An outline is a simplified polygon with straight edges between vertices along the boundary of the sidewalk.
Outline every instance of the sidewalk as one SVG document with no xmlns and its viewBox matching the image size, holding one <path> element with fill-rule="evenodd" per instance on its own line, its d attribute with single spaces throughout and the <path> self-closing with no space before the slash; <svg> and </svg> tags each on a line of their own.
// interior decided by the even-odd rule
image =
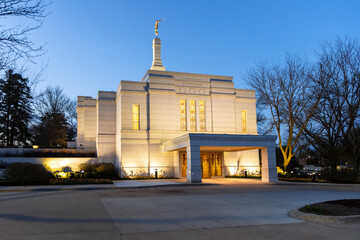
<svg viewBox="0 0 360 240">
<path fill-rule="evenodd" d="M 186 179 L 159 179 L 157 180 L 114 180 L 112 184 L 88 184 L 80 185 L 82 184 L 76 185 L 42 185 L 20 186 L 0 186 L 0 192 L 19 191 L 48 191 L 71 190 L 93 190 L 108 189 L 131 188 L 151 187 L 173 185 L 182 185 L 186 184 Z"/>
<path fill-rule="evenodd" d="M 107 189 L 136 188 L 140 188 L 170 186 L 187 186 L 210 185 L 238 185 L 247 184 L 245 185 L 254 184 L 265 184 L 259 179 L 249 179 L 215 178 L 203 179 L 203 183 L 193 184 L 187 184 L 186 179 L 182 178 L 183 179 L 162 179 L 140 180 L 113 180 L 113 184 L 104 184 L 64 185 L 44 185 L 22 186 L 0 186 L 0 192 L 25 191 L 49 191 L 72 190 L 96 190 Z"/>
<path fill-rule="evenodd" d="M 262 184 L 268 185 L 270 184 L 262 182 L 260 179 L 216 178 L 209 179 L 203 179 L 203 182 L 198 184 L 187 184 L 185 179 L 165 179 L 137 180 L 114 180 L 112 184 L 97 184 L 75 185 L 45 185 L 23 186 L 0 186 L 0 192 L 28 191 L 49 191 L 72 190 L 93 190 L 110 189 L 133 188 L 161 187 L 164 186 L 187 186 L 210 185 L 264 185 Z M 295 182 L 290 182 L 280 181 L 277 183 L 273 183 L 269 185 L 280 185 L 318 186 L 341 187 L 360 187 L 360 184 L 346 184 L 324 183 Z"/>
<path fill-rule="evenodd" d="M 182 184 L 180 185 L 187 184 L 185 179 L 160 179 L 154 180 L 156 179 L 152 180 L 117 180 L 113 181 L 115 186 L 119 187 L 120 188 L 124 188 L 143 187 L 160 186 L 171 185 L 177 185 Z"/>
</svg>

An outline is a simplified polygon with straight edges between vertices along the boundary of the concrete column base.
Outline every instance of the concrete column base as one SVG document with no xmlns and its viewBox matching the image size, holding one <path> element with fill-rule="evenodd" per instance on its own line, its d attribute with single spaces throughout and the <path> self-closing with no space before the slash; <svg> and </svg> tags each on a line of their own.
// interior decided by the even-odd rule
<svg viewBox="0 0 360 240">
<path fill-rule="evenodd" d="M 202 181 L 201 165 L 200 160 L 200 146 L 190 145 L 191 146 L 187 146 L 187 183 L 201 183 Z"/>
<path fill-rule="evenodd" d="M 265 182 L 270 183 L 274 183 L 278 182 L 278 179 L 276 165 L 276 158 L 275 147 L 265 147 L 261 148 L 262 170 L 262 181 Z"/>
</svg>

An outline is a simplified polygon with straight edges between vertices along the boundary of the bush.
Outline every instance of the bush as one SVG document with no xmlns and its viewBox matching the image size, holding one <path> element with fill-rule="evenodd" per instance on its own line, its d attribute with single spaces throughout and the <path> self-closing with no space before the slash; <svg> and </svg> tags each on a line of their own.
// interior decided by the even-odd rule
<svg viewBox="0 0 360 240">
<path fill-rule="evenodd" d="M 355 183 L 357 180 L 357 175 L 356 171 L 349 169 L 343 169 L 341 170 L 337 170 L 336 172 L 332 173 L 331 171 L 327 170 L 323 170 L 321 173 L 322 178 L 325 179 L 330 182 L 335 183 Z"/>
<path fill-rule="evenodd" d="M 28 162 L 23 163 L 17 162 L 18 163 L 13 163 L 9 165 L 6 169 L 4 174 L 6 179 L 12 182 L 21 183 L 29 183 L 44 182 L 48 182 L 54 177 L 52 173 L 46 169 L 43 165 L 39 164 L 28 163 Z"/>
<path fill-rule="evenodd" d="M 81 171 L 84 171 L 84 177 L 87 178 L 112 178 L 116 177 L 116 171 L 115 166 L 111 163 L 82 163 L 84 164 L 80 164 L 79 167 Z"/>
<path fill-rule="evenodd" d="M 96 163 L 83 163 L 79 165 L 79 168 L 80 170 L 85 172 L 86 173 L 91 173 L 95 172 L 97 167 L 100 164 Z"/>
<path fill-rule="evenodd" d="M 132 177 L 130 176 L 126 176 L 119 179 L 120 180 L 152 180 L 156 179 L 154 176 L 134 176 Z M 176 179 L 178 178 L 173 177 L 163 176 L 159 176 L 157 179 Z"/>
<path fill-rule="evenodd" d="M 278 179 L 279 181 L 294 182 L 311 182 L 324 183 L 328 182 L 326 180 L 322 179 L 315 178 L 315 179 L 307 177 L 279 177 Z"/>
<path fill-rule="evenodd" d="M 97 177 L 104 178 L 111 178 L 116 177 L 116 171 L 115 166 L 111 163 L 101 163 L 96 169 Z"/>
<path fill-rule="evenodd" d="M 228 175 L 230 176 L 225 176 L 225 178 L 247 178 L 257 179 L 261 179 L 261 175 L 248 175 L 245 177 L 245 175 Z"/>
</svg>

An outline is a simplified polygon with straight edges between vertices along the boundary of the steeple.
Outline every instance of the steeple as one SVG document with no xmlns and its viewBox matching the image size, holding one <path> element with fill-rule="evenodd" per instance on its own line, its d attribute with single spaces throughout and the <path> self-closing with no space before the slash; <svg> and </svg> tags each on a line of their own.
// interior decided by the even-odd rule
<svg viewBox="0 0 360 240">
<path fill-rule="evenodd" d="M 153 60 L 152 65 L 150 69 L 153 70 L 160 70 L 165 71 L 165 67 L 162 65 L 161 56 L 161 42 L 160 38 L 156 37 L 155 37 L 153 41 Z"/>
<path fill-rule="evenodd" d="M 159 19 L 158 21 L 157 19 L 154 27 L 155 29 L 155 34 L 156 36 L 153 41 L 153 60 L 152 65 L 150 69 L 153 70 L 160 70 L 165 71 L 165 67 L 162 65 L 161 56 L 161 41 L 159 37 L 158 39 L 158 30 L 159 22 L 160 22 L 166 19 Z"/>
</svg>

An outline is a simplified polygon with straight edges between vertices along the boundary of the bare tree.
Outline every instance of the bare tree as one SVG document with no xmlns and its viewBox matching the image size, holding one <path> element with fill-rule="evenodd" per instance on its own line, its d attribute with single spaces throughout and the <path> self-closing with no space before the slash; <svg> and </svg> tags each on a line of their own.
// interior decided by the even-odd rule
<svg viewBox="0 0 360 240">
<path fill-rule="evenodd" d="M 279 146 L 284 159 L 284 169 L 286 169 L 292 158 L 302 147 L 298 145 L 304 130 L 315 111 L 319 102 L 315 81 L 312 70 L 309 65 L 304 59 L 295 56 L 287 55 L 283 65 L 275 65 L 269 66 L 266 64 L 258 64 L 248 75 L 248 81 L 251 87 L 255 89 L 257 93 L 259 105 L 263 107 L 269 111 L 271 115 L 271 119 L 278 136 Z"/>
<path fill-rule="evenodd" d="M 32 42 L 29 36 L 32 32 L 40 27 L 44 18 L 46 15 L 45 9 L 47 5 L 43 0 L 0 0 L 0 17 L 2 20 L 17 17 L 17 22 L 23 18 L 27 19 L 26 23 L 20 23 L 12 26 L 1 24 L 0 27 L 0 70 L 6 69 L 14 66 L 19 59 L 23 60 L 26 62 L 33 62 L 34 58 L 40 55 L 43 49 L 43 45 L 37 45 Z M 32 23 L 28 21 L 32 19 Z"/>
<path fill-rule="evenodd" d="M 34 103 L 35 108 L 39 117 L 40 122 L 34 126 L 37 141 L 43 145 L 48 145 L 52 147 L 58 145 L 65 146 L 66 141 L 73 141 L 75 137 L 76 131 L 76 103 L 63 93 L 63 89 L 58 87 L 54 88 L 48 87 L 47 89 L 36 97 Z"/>
<path fill-rule="evenodd" d="M 318 132 L 312 135 L 317 144 L 324 147 L 327 152 L 327 157 L 331 160 L 335 157 L 339 158 L 338 146 L 342 146 L 346 152 L 350 155 L 356 170 L 359 174 L 360 158 L 360 137 L 359 133 L 360 125 L 360 45 L 356 39 L 342 38 L 338 38 L 334 43 L 326 42 L 322 44 L 319 54 L 319 70 L 320 82 L 323 92 L 320 106 L 314 119 L 317 124 Z M 332 164 L 333 171 L 336 171 L 336 164 Z"/>
<path fill-rule="evenodd" d="M 77 110 L 76 112 L 77 102 L 74 100 L 70 100 L 68 109 L 67 110 L 66 114 L 68 125 L 67 141 L 75 141 L 77 136 Z"/>
<path fill-rule="evenodd" d="M 323 159 L 325 167 L 328 168 L 329 172 L 335 173 L 336 167 L 339 163 L 344 154 L 343 144 L 342 137 L 341 129 L 337 121 L 336 122 L 338 112 L 331 102 L 334 96 L 326 78 L 323 76 L 321 80 L 319 81 L 320 87 L 324 89 L 322 93 L 320 102 L 318 108 L 315 113 L 310 122 L 304 131 L 304 136 L 309 144 L 316 150 L 315 155 Z M 321 63 L 319 65 L 319 72 L 323 72 Z"/>
<path fill-rule="evenodd" d="M 48 112 L 55 113 L 53 112 L 58 113 L 58 112 L 66 114 L 70 110 L 71 106 L 71 102 L 70 98 L 63 93 L 63 89 L 59 87 L 51 88 L 53 87 L 47 87 L 46 90 L 41 93 L 36 97 L 35 102 L 35 108 L 41 116 Z"/>
<path fill-rule="evenodd" d="M 256 105 L 256 112 L 257 128 L 258 134 L 263 135 L 267 135 L 271 133 L 273 131 L 274 127 L 272 122 L 271 121 L 267 121 L 269 120 L 266 114 L 266 109 L 264 109 L 264 107 L 257 102 Z"/>
</svg>

